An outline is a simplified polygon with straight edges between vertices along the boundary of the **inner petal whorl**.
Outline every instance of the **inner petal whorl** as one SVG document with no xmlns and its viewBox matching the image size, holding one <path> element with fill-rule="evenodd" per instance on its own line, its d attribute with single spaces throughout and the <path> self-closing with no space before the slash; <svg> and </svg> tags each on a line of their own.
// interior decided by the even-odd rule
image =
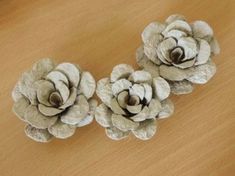
<svg viewBox="0 0 235 176">
<path fill-rule="evenodd" d="M 170 58 L 173 63 L 177 64 L 181 63 L 184 58 L 184 51 L 182 47 L 175 47 L 174 49 L 170 51 Z"/>
<path fill-rule="evenodd" d="M 61 96 L 58 92 L 54 92 L 50 94 L 49 101 L 54 107 L 58 107 L 62 105 L 63 103 L 63 101 Z"/>
</svg>

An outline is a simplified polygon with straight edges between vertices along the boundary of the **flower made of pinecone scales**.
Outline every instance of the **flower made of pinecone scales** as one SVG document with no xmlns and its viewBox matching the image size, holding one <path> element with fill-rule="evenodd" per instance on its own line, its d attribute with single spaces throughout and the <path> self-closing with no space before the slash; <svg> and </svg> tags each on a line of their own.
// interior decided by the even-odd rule
<svg viewBox="0 0 235 176">
<path fill-rule="evenodd" d="M 186 94 L 193 91 L 193 83 L 198 84 L 205 84 L 212 78 L 216 71 L 216 66 L 212 60 L 213 55 L 219 54 L 220 50 L 218 43 L 214 36 L 212 28 L 204 21 L 196 21 L 190 24 L 186 21 L 184 16 L 180 15 L 172 15 L 166 19 L 165 23 L 153 22 L 148 25 L 144 30 L 142 34 L 143 45 L 137 51 L 137 62 L 139 66 L 155 75 L 159 75 L 168 81 L 171 87 L 171 91 L 175 94 Z"/>
<path fill-rule="evenodd" d="M 14 102 L 13 110 L 20 119 L 27 123 L 25 130 L 26 135 L 32 139 L 39 142 L 47 142 L 51 140 L 53 136 L 57 138 L 64 139 L 73 135 L 78 127 L 84 126 L 92 122 L 95 109 L 97 105 L 97 101 L 91 98 L 95 92 L 96 84 L 94 78 L 89 72 L 83 71 L 76 65 L 69 63 L 62 63 L 58 65 L 54 64 L 52 60 L 48 59 L 43 59 L 34 64 L 32 69 L 24 73 L 23 74 L 13 90 L 12 95 Z"/>
<path fill-rule="evenodd" d="M 159 77 L 153 78 L 149 72 L 141 70 L 136 71 L 129 65 L 125 64 L 121 64 L 114 67 L 110 77 L 104 78 L 98 81 L 96 93 L 102 102 L 96 109 L 95 118 L 98 123 L 105 128 L 107 136 L 115 140 L 119 140 L 125 138 L 131 133 L 132 133 L 138 138 L 142 140 L 147 140 L 154 136 L 157 128 L 156 123 L 157 119 L 165 118 L 170 116 L 173 113 L 174 107 L 172 103 L 168 98 L 170 91 L 169 85 L 163 78 Z"/>
</svg>

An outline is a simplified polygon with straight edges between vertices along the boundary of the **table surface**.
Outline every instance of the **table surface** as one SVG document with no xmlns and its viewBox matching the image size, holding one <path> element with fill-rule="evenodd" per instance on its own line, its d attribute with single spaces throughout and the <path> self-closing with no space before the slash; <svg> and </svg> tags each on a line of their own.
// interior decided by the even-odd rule
<svg viewBox="0 0 235 176">
<path fill-rule="evenodd" d="M 166 176 L 235 176 L 235 53 L 234 49 L 235 43 L 235 0 L 196 0 L 192 1 L 184 0 L 177 1 L 163 0 L 85 0 L 59 0 L 55 1 L 41 0 L 0 0 L 0 52 L 1 56 L 0 77 L 0 109 L 1 113 L 0 128 L 0 176 L 28 175 L 39 176 L 50 175 L 89 176 L 93 175 L 100 176 L 112 175 L 124 176 L 128 175 L 143 176 L 157 175 Z M 140 35 L 145 26 L 155 20 L 163 21 L 166 17 L 174 13 L 180 13 L 186 16 L 189 21 L 200 19 L 207 21 L 213 28 L 221 46 L 221 54 L 214 59 L 219 69 L 216 75 L 207 85 L 197 86 L 192 94 L 181 96 L 172 96 L 175 106 L 175 114 L 169 119 L 160 121 L 157 135 L 151 140 L 144 142 L 131 137 L 122 141 L 112 141 L 107 138 L 102 127 L 93 122 L 91 125 L 78 129 L 74 136 L 66 140 L 55 140 L 47 144 L 39 144 L 25 137 L 23 130 L 24 124 L 11 111 L 13 103 L 10 95 L 12 88 L 23 71 L 29 69 L 34 62 L 43 57 L 53 58 L 58 63 L 64 61 L 79 63 L 81 67 L 90 71 L 97 80 L 108 75 L 116 64 L 123 63 L 130 64 L 137 68 L 135 61 L 135 50 L 141 43 Z"/>
</svg>

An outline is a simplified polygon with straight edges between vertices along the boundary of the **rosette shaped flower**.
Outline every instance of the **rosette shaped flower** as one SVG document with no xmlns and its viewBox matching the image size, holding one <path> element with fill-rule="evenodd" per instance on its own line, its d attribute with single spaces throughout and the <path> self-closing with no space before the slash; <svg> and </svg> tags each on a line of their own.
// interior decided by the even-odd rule
<svg viewBox="0 0 235 176">
<path fill-rule="evenodd" d="M 216 71 L 216 67 L 212 60 L 212 57 L 220 52 L 218 43 L 214 36 L 212 28 L 204 21 L 196 21 L 191 24 L 188 23 L 182 15 L 173 15 L 168 17 L 165 23 L 154 22 L 149 24 L 144 30 L 142 34 L 143 46 L 137 50 L 137 64 L 155 75 L 159 75 L 168 81 L 171 87 L 172 92 L 176 94 L 184 94 L 192 92 L 193 88 L 193 83 L 198 84 L 204 84 L 212 78 Z"/>
<path fill-rule="evenodd" d="M 97 101 L 91 98 L 95 91 L 96 84 L 92 75 L 88 71 L 83 71 L 76 65 L 69 63 L 62 63 L 56 66 L 51 59 L 43 59 L 34 64 L 32 69 L 22 74 L 12 93 L 12 95 L 14 102 L 13 110 L 20 119 L 27 123 L 25 130 L 26 135 L 36 141 L 41 142 L 48 142 L 53 136 L 57 138 L 64 139 L 72 136 L 75 132 L 76 128 L 86 125 L 92 122 L 95 109 L 97 105 Z"/>
<path fill-rule="evenodd" d="M 142 70 L 136 71 L 130 66 L 125 64 L 121 64 L 114 67 L 112 72 L 110 78 L 104 78 L 98 81 L 96 93 L 102 102 L 96 109 L 95 118 L 98 123 L 105 128 L 107 136 L 115 140 L 119 140 L 125 138 L 131 133 L 132 133 L 138 138 L 142 140 L 150 139 L 156 132 L 157 127 L 156 124 L 156 120 L 159 119 L 169 117 L 173 113 L 174 107 L 172 103 L 168 98 L 170 91 L 169 85 L 163 78 L 159 77 L 153 78 L 150 73 Z"/>
</svg>

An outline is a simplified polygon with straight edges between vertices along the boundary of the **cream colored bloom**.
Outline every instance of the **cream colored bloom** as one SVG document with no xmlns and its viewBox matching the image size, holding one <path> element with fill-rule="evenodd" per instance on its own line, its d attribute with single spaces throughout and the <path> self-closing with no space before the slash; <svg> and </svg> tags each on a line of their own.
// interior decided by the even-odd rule
<svg viewBox="0 0 235 176">
<path fill-rule="evenodd" d="M 48 142 L 54 135 L 54 137 L 63 139 L 72 136 L 75 132 L 76 128 L 92 123 L 94 111 L 98 103 L 92 97 L 95 91 L 96 84 L 94 78 L 89 72 L 83 71 L 76 65 L 69 63 L 62 63 L 56 66 L 51 59 L 42 59 L 34 65 L 32 69 L 24 73 L 23 74 L 13 90 L 12 94 L 15 104 L 14 102 L 13 110 L 20 119 L 26 122 L 25 132 L 27 136 L 39 142 Z"/>
<path fill-rule="evenodd" d="M 154 22 L 149 24 L 144 30 L 142 34 L 143 46 L 138 49 L 137 54 L 137 61 L 139 65 L 148 71 L 156 75 L 159 75 L 164 78 L 170 83 L 173 93 L 179 94 L 190 93 L 193 89 L 193 83 L 198 84 L 203 84 L 210 80 L 216 72 L 216 67 L 212 60 L 212 57 L 220 52 L 219 46 L 212 29 L 205 21 L 196 21 L 191 24 L 188 23 L 182 15 L 173 15 L 168 17 L 165 23 Z"/>
<path fill-rule="evenodd" d="M 110 77 L 102 79 L 98 81 L 96 93 L 102 102 L 97 108 L 95 114 L 95 119 L 101 126 L 105 127 L 107 136 L 115 140 L 119 140 L 126 137 L 132 132 L 137 138 L 144 140 L 150 139 L 155 133 L 157 129 L 156 122 L 157 119 L 169 117 L 173 112 L 174 106 L 168 98 L 170 91 L 169 85 L 163 78 L 159 77 L 153 78 L 150 73 L 142 70 L 136 71 L 130 66 L 125 64 L 121 64 L 114 67 Z"/>
</svg>

